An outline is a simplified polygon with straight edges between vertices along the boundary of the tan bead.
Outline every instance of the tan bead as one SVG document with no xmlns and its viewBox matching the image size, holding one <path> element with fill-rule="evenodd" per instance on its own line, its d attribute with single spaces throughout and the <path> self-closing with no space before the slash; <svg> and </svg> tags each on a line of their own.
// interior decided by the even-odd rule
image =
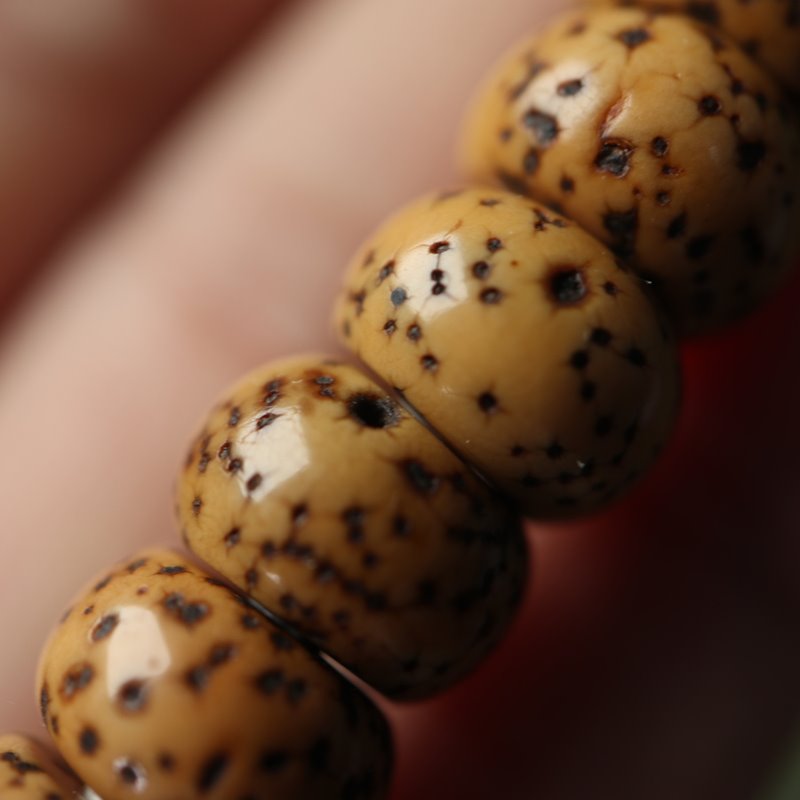
<svg viewBox="0 0 800 800">
<path fill-rule="evenodd" d="M 320 660 L 248 606 L 242 598 L 179 555 L 169 551 L 149 551 L 110 571 L 80 596 L 50 638 L 40 662 L 37 681 L 42 716 L 61 753 L 74 770 L 105 800 L 136 797 L 145 800 L 223 800 L 270 797 L 310 800 L 325 797 L 354 796 L 377 799 L 386 795 L 391 747 L 387 727 L 378 711 L 362 694 Z"/>
<path fill-rule="evenodd" d="M 571 14 L 538 39 L 531 41 L 502 63 L 479 97 L 467 128 L 465 155 L 471 174 L 481 180 L 498 180 L 563 211 L 654 282 L 681 333 L 708 331 L 751 310 L 776 287 L 792 264 L 797 244 L 796 206 L 800 137 L 773 81 L 739 49 L 709 29 L 681 16 L 655 16 L 645 11 L 615 9 Z"/>
<path fill-rule="evenodd" d="M 81 783 L 60 766 L 39 742 L 21 734 L 5 734 L 0 737 L 0 799 L 5 800 L 70 800 L 79 796 Z"/>
<path fill-rule="evenodd" d="M 800 8 L 795 0 L 635 0 L 623 0 L 616 5 L 645 7 L 660 12 L 668 11 L 682 13 L 721 30 L 734 39 L 743 50 L 760 63 L 777 79 L 793 90 L 800 91 Z M 610 0 L 591 0 L 598 5 L 608 5 Z"/>
<path fill-rule="evenodd" d="M 187 544 L 197 555 L 375 687 L 395 697 L 417 697 L 437 691 L 469 671 L 502 635 L 517 605 L 528 566 L 519 522 L 444 445 L 368 378 L 352 367 L 315 357 L 301 357 L 260 368 L 236 385 L 209 417 L 193 448 L 178 485 L 179 517 Z"/>
<path fill-rule="evenodd" d="M 564 218 L 520 196 L 492 189 L 471 189 L 459 193 L 424 198 L 399 213 L 376 232 L 350 266 L 336 318 L 348 346 L 389 384 L 398 388 L 440 434 L 533 517 L 564 516 L 588 512 L 616 496 L 651 463 L 672 428 L 678 404 L 678 370 L 674 343 L 636 277 L 622 269 L 602 245 Z"/>
</svg>

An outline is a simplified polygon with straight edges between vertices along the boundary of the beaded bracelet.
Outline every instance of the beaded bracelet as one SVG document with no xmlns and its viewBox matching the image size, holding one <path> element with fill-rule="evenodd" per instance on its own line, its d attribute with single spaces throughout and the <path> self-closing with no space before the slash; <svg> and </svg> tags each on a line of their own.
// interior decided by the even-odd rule
<svg viewBox="0 0 800 800">
<path fill-rule="evenodd" d="M 470 672 L 502 636 L 518 605 L 529 568 L 518 513 L 540 518 L 586 513 L 616 498 L 654 461 L 675 420 L 680 389 L 672 325 L 684 333 L 711 329 L 752 309 L 783 278 L 791 259 L 799 144 L 789 112 L 771 81 L 720 35 L 685 19 L 630 9 L 572 14 L 503 67 L 475 107 L 467 147 L 473 175 L 545 201 L 546 205 L 487 185 L 423 198 L 382 227 L 354 258 L 335 314 L 342 338 L 374 375 L 325 357 L 305 356 L 269 365 L 247 376 L 215 407 L 191 448 L 179 480 L 177 510 L 185 542 L 215 573 L 172 551 L 146 551 L 104 573 L 67 611 L 45 649 L 36 683 L 41 713 L 62 754 L 86 783 L 106 798 L 378 798 L 386 795 L 392 758 L 389 728 L 368 697 L 329 665 L 330 657 L 391 698 L 427 697 Z M 26 741 L 0 738 L 0 763 L 18 797 L 77 792 L 77 784 Z"/>
</svg>

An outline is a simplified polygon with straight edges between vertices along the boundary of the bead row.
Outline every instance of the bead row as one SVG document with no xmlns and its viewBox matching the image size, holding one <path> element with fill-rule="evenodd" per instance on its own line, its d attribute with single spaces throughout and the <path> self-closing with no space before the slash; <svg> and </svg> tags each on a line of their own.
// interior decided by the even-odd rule
<svg viewBox="0 0 800 800">
<path fill-rule="evenodd" d="M 323 651 L 383 693 L 396 698 L 429 697 L 464 676 L 500 640 L 518 606 L 529 567 L 519 513 L 538 518 L 586 513 L 621 495 L 656 458 L 674 423 L 679 403 L 679 372 L 672 326 L 684 333 L 713 329 L 748 311 L 779 284 L 793 253 L 795 188 L 800 157 L 792 114 L 769 78 L 721 35 L 683 17 L 614 9 L 569 15 L 502 65 L 475 105 L 465 143 L 470 174 L 548 203 L 488 187 L 423 197 L 385 224 L 353 258 L 335 316 L 342 339 L 376 377 L 326 357 L 306 356 L 268 365 L 246 377 L 216 406 L 193 443 L 179 479 L 177 506 L 184 542 L 225 580 L 172 551 L 148 551 L 117 566 L 92 584 L 62 618 L 42 657 L 36 684 L 43 718 L 66 760 L 104 798 L 381 798 L 387 793 L 391 760 L 390 731 L 374 705 L 317 654 Z M 792 88 L 797 88 L 797 19 L 777 31 L 762 4 L 690 3 L 694 16 L 726 24 L 733 35 L 775 39 L 765 61 Z M 72 794 L 78 784 L 26 740 L 0 738 L 0 768 L 20 797 Z"/>
</svg>

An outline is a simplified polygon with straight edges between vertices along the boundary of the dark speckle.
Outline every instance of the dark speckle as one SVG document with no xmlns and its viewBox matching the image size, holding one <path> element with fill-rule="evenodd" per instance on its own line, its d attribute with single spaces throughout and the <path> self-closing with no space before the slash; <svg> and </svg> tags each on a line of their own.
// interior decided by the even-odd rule
<svg viewBox="0 0 800 800">
<path fill-rule="evenodd" d="M 203 602 L 187 602 L 185 598 L 181 593 L 175 592 L 171 592 L 164 599 L 162 604 L 166 611 L 184 624 L 190 627 L 204 619 L 209 614 L 210 610 L 207 604 Z"/>
<path fill-rule="evenodd" d="M 522 122 L 525 127 L 532 131 L 541 145 L 549 145 L 557 138 L 559 131 L 557 120 L 552 116 L 532 107 L 523 115 Z"/>
<path fill-rule="evenodd" d="M 91 635 L 92 640 L 96 642 L 100 641 L 108 637 L 116 627 L 119 621 L 119 616 L 115 613 L 111 613 L 102 617 L 101 619 L 93 629 Z"/>
<path fill-rule="evenodd" d="M 630 160 L 634 150 L 633 146 L 630 142 L 623 140 L 603 140 L 599 151 L 594 162 L 597 169 L 618 178 L 624 178 L 630 170 Z"/>
<path fill-rule="evenodd" d="M 79 746 L 81 751 L 87 755 L 93 755 L 97 750 L 100 744 L 99 737 L 95 729 L 90 726 L 85 726 L 79 734 Z"/>
<path fill-rule="evenodd" d="M 615 296 L 618 294 L 619 290 L 616 284 L 611 281 L 606 281 L 603 285 L 603 289 L 606 294 L 610 296 Z"/>
<path fill-rule="evenodd" d="M 548 289 L 550 297 L 558 304 L 564 306 L 574 305 L 582 301 L 586 296 L 588 291 L 583 272 L 579 269 L 572 267 L 561 267 L 552 271 L 548 279 Z"/>
<path fill-rule="evenodd" d="M 501 290 L 495 287 L 490 287 L 483 289 L 480 293 L 480 299 L 484 304 L 493 305 L 500 303 L 502 299 L 503 294 Z"/>
<path fill-rule="evenodd" d="M 721 113 L 722 109 L 722 103 L 715 95 L 704 95 L 698 102 L 698 109 L 702 116 L 715 116 Z"/>
<path fill-rule="evenodd" d="M 177 565 L 167 565 L 160 568 L 157 574 L 169 575 L 169 576 L 186 573 L 188 571 L 185 567 Z"/>
<path fill-rule="evenodd" d="M 195 497 L 192 502 L 191 506 L 192 512 L 194 516 L 198 516 L 202 507 L 202 499 L 199 497 Z"/>
<path fill-rule="evenodd" d="M 581 370 L 585 369 L 588 365 L 590 360 L 588 352 L 585 350 L 578 350 L 574 352 L 570 358 L 570 364 L 574 369 Z"/>
<path fill-rule="evenodd" d="M 665 191 L 661 191 L 656 194 L 656 204 L 662 207 L 669 205 L 671 201 L 671 197 L 669 192 Z"/>
<path fill-rule="evenodd" d="M 691 259 L 698 259 L 703 258 L 707 254 L 713 243 L 715 237 L 708 235 L 703 235 L 692 238 L 686 245 L 686 255 Z"/>
<path fill-rule="evenodd" d="M 596 384 L 592 381 L 584 381 L 581 386 L 580 393 L 581 398 L 585 401 L 589 401 L 593 400 L 596 395 Z"/>
<path fill-rule="evenodd" d="M 380 285 L 394 272 L 395 262 L 393 259 L 382 266 L 378 273 L 376 280 L 376 285 Z"/>
<path fill-rule="evenodd" d="M 269 773 L 274 773 L 279 772 L 285 768 L 289 760 L 289 756 L 285 751 L 279 750 L 271 750 L 264 753 L 259 760 L 259 766 L 262 771 Z"/>
<path fill-rule="evenodd" d="M 667 238 L 674 239 L 680 237 L 685 233 L 687 224 L 687 214 L 683 212 L 672 219 L 668 225 L 666 232 Z"/>
<path fill-rule="evenodd" d="M 668 140 L 661 136 L 657 136 L 651 140 L 651 150 L 654 156 L 661 158 L 666 155 L 669 149 L 669 144 Z"/>
<path fill-rule="evenodd" d="M 565 80 L 557 86 L 557 95 L 564 97 L 571 97 L 580 93 L 583 88 L 583 81 L 580 79 Z"/>
<path fill-rule="evenodd" d="M 559 459 L 563 455 L 565 451 L 563 446 L 555 440 L 545 449 L 545 453 L 549 459 L 555 460 Z"/>
<path fill-rule="evenodd" d="M 384 325 L 383 330 L 386 334 L 390 336 L 395 333 L 397 327 L 396 320 L 392 319 L 388 319 Z"/>
<path fill-rule="evenodd" d="M 439 478 L 435 475 L 427 470 L 421 462 L 414 460 L 409 460 L 402 463 L 404 473 L 411 484 L 415 489 L 425 494 L 433 494 L 439 488 Z"/>
<path fill-rule="evenodd" d="M 429 353 L 422 356 L 421 355 L 420 362 L 424 370 L 431 372 L 435 372 L 437 370 L 439 362 L 432 354 Z"/>
<path fill-rule="evenodd" d="M 272 669 L 263 672 L 257 676 L 255 683 L 259 691 L 267 695 L 271 695 L 278 691 L 284 684 L 284 675 L 282 671 L 278 669 Z"/>
<path fill-rule="evenodd" d="M 308 686 L 305 680 L 298 678 L 290 681 L 286 684 L 286 694 L 289 701 L 293 704 L 299 703 L 307 693 Z"/>
<path fill-rule="evenodd" d="M 365 393 L 360 393 L 350 397 L 347 403 L 348 412 L 352 418 L 365 427 L 379 429 L 391 427 L 397 424 L 400 419 L 400 413 L 398 407 L 389 397 Z"/>
<path fill-rule="evenodd" d="M 267 412 L 257 418 L 256 425 L 256 430 L 261 430 L 273 424 L 281 415 L 273 412 Z"/>
<path fill-rule="evenodd" d="M 142 711 L 146 705 L 147 695 L 144 681 L 136 679 L 127 680 L 117 691 L 117 703 L 123 712 L 134 713 Z"/>
<path fill-rule="evenodd" d="M 390 295 L 390 299 L 392 304 L 396 307 L 400 306 L 405 302 L 407 298 L 407 294 L 405 289 L 401 287 L 396 287 L 398 288 L 393 289 Z"/>
<path fill-rule="evenodd" d="M 651 39 L 650 33 L 644 28 L 639 27 L 625 30 L 620 32 L 617 37 L 628 49 L 633 49 L 645 43 Z"/>
<path fill-rule="evenodd" d="M 560 183 L 560 187 L 562 191 L 566 193 L 570 193 L 574 192 L 575 186 L 574 180 L 567 176 L 562 176 Z"/>
<path fill-rule="evenodd" d="M 89 664 L 81 664 L 69 670 L 64 676 L 61 687 L 61 695 L 66 700 L 70 700 L 77 694 L 89 686 L 94 677 L 94 668 Z"/>
<path fill-rule="evenodd" d="M 485 261 L 479 261 L 472 265 L 472 272 L 475 277 L 481 280 L 487 278 L 491 271 L 491 267 L 489 263 Z"/>
<path fill-rule="evenodd" d="M 248 492 L 253 492 L 257 490 L 261 485 L 263 481 L 263 477 L 260 473 L 255 473 L 249 477 L 246 483 L 246 488 Z"/>
<path fill-rule="evenodd" d="M 229 756 L 225 753 L 222 752 L 211 755 L 203 764 L 197 777 L 197 789 L 200 794 L 205 794 L 211 791 L 219 782 L 222 778 L 229 764 Z"/>
<path fill-rule="evenodd" d="M 625 258 L 629 257 L 634 251 L 635 239 L 638 228 L 638 209 L 634 207 L 626 211 L 612 211 L 605 214 L 603 218 L 604 227 L 611 237 L 612 241 L 612 248 L 616 255 Z"/>
<path fill-rule="evenodd" d="M 491 392 L 484 392 L 477 398 L 478 405 L 481 411 L 487 414 L 492 414 L 497 412 L 499 407 L 497 399 Z"/>
<path fill-rule="evenodd" d="M 536 173 L 539 168 L 541 159 L 539 151 L 535 148 L 530 148 L 526 153 L 523 159 L 523 163 L 522 164 L 524 172 L 528 175 L 532 175 Z"/>
<path fill-rule="evenodd" d="M 228 427 L 233 427 L 237 426 L 240 420 L 241 416 L 240 409 L 237 407 L 233 407 L 230 412 L 228 423 Z"/>
<path fill-rule="evenodd" d="M 630 347 L 626 354 L 626 359 L 635 366 L 643 367 L 647 364 L 645 353 L 637 347 Z"/>
<path fill-rule="evenodd" d="M 763 141 L 741 141 L 738 145 L 737 149 L 738 159 L 737 163 L 739 168 L 746 172 L 750 172 L 756 169 L 766 155 L 766 146 Z"/>
<path fill-rule="evenodd" d="M 422 332 L 420 326 L 415 323 L 411 323 L 406 330 L 406 335 L 408 339 L 415 342 L 419 340 L 422 336 Z"/>
<path fill-rule="evenodd" d="M 450 242 L 442 240 L 444 241 L 438 241 L 434 243 L 429 246 L 429 252 L 433 254 L 440 254 L 450 249 Z"/>
<path fill-rule="evenodd" d="M 603 347 L 607 346 L 612 341 L 612 336 L 611 332 L 604 328 L 600 327 L 594 327 L 590 335 L 590 343 Z"/>
<path fill-rule="evenodd" d="M 503 242 L 497 237 L 491 237 L 487 239 L 486 246 L 489 252 L 493 253 L 503 248 Z"/>
<path fill-rule="evenodd" d="M 239 544 L 241 537 L 241 532 L 238 527 L 234 527 L 229 532 L 225 534 L 224 539 L 225 545 L 229 548 Z"/>
</svg>

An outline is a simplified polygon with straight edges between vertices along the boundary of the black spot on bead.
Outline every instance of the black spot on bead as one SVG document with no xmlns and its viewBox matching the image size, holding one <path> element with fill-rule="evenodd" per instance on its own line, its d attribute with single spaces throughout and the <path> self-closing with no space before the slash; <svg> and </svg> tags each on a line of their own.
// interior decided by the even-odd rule
<svg viewBox="0 0 800 800">
<path fill-rule="evenodd" d="M 397 405 L 389 397 L 366 393 L 360 393 L 350 397 L 347 403 L 348 412 L 352 418 L 365 427 L 379 429 L 391 427 L 397 424 L 400 419 L 400 413 Z"/>
<path fill-rule="evenodd" d="M 614 211 L 606 213 L 603 218 L 603 226 L 612 238 L 612 249 L 619 257 L 626 258 L 633 254 L 635 247 L 635 239 L 639 224 L 637 207 L 621 212 Z"/>
<path fill-rule="evenodd" d="M 197 777 L 196 787 L 200 794 L 205 794 L 209 792 L 219 783 L 228 767 L 230 759 L 226 753 L 220 752 L 212 755 L 203 763 Z"/>
<path fill-rule="evenodd" d="M 86 726 L 80 732 L 78 740 L 79 747 L 82 752 L 87 755 L 92 755 L 96 752 L 100 745 L 99 737 L 96 730 L 90 726 Z"/>
<path fill-rule="evenodd" d="M 432 354 L 429 353 L 422 356 L 421 355 L 420 362 L 424 370 L 431 372 L 435 372 L 437 370 L 439 362 Z"/>
<path fill-rule="evenodd" d="M 263 672 L 256 677 L 255 684 L 258 690 L 264 694 L 268 695 L 272 695 L 281 689 L 284 683 L 284 675 L 282 671 L 278 669 L 271 669 Z"/>
<path fill-rule="evenodd" d="M 195 497 L 192 501 L 191 508 L 194 516 L 198 516 L 202 507 L 202 499 L 199 497 Z"/>
<path fill-rule="evenodd" d="M 231 410 L 228 421 L 228 426 L 233 427 L 237 426 L 240 420 L 241 416 L 240 409 L 234 406 Z"/>
<path fill-rule="evenodd" d="M 587 367 L 589 363 L 589 353 L 585 350 L 579 350 L 574 352 L 570 358 L 570 364 L 574 369 L 581 370 Z"/>
<path fill-rule="evenodd" d="M 229 532 L 225 534 L 224 539 L 225 545 L 229 548 L 235 546 L 240 543 L 241 537 L 241 532 L 238 527 L 234 527 Z"/>
<path fill-rule="evenodd" d="M 715 95 L 704 95 L 698 102 L 698 111 L 704 116 L 715 116 L 721 113 L 722 109 L 722 103 Z"/>
<path fill-rule="evenodd" d="M 439 241 L 430 245 L 429 252 L 433 254 L 440 254 L 450 249 L 450 243 L 447 241 Z"/>
<path fill-rule="evenodd" d="M 260 473 L 255 473 L 249 477 L 246 483 L 246 487 L 247 491 L 251 493 L 257 490 L 261 485 L 263 481 L 263 477 Z"/>
<path fill-rule="evenodd" d="M 563 456 L 565 451 L 563 446 L 556 441 L 555 441 L 545 448 L 545 453 L 549 459 L 553 460 L 557 460 Z"/>
<path fill-rule="evenodd" d="M 567 80 L 560 83 L 557 88 L 557 94 L 562 97 L 571 97 L 580 93 L 583 88 L 583 81 L 580 79 L 570 79 L 572 80 Z"/>
<path fill-rule="evenodd" d="M 481 411 L 487 414 L 491 414 L 497 412 L 499 407 L 497 399 L 491 392 L 483 392 L 478 398 L 477 402 Z"/>
<path fill-rule="evenodd" d="M 523 169 L 526 174 L 531 175 L 537 172 L 541 160 L 539 151 L 535 148 L 531 148 L 526 153 L 523 159 Z"/>
<path fill-rule="evenodd" d="M 397 327 L 396 320 L 390 319 L 383 325 L 383 330 L 386 334 L 390 336 L 395 333 Z"/>
<path fill-rule="evenodd" d="M 666 232 L 667 238 L 673 239 L 681 237 L 685 233 L 687 224 L 687 214 L 684 212 L 673 218 L 668 225 Z"/>
<path fill-rule="evenodd" d="M 289 681 L 286 685 L 286 695 L 291 704 L 298 704 L 305 696 L 307 694 L 308 686 L 305 680 L 299 678 Z"/>
<path fill-rule="evenodd" d="M 123 711 L 129 713 L 136 713 L 142 711 L 146 705 L 147 697 L 146 687 L 144 681 L 136 679 L 132 679 L 125 682 L 118 690 L 116 696 L 118 706 Z"/>
<path fill-rule="evenodd" d="M 376 285 L 381 285 L 394 271 L 395 263 L 393 259 L 382 266 L 378 273 L 376 280 Z"/>
<path fill-rule="evenodd" d="M 703 235 L 692 238 L 687 244 L 685 250 L 687 256 L 692 260 L 700 259 L 706 256 L 714 241 L 714 237 L 710 235 Z"/>
<path fill-rule="evenodd" d="M 580 392 L 581 398 L 587 402 L 592 400 L 596 395 L 596 384 L 591 381 L 584 381 L 581 386 Z"/>
<path fill-rule="evenodd" d="M 639 27 L 625 30 L 620 32 L 616 38 L 631 50 L 645 43 L 651 39 L 650 33 L 644 28 Z"/>
<path fill-rule="evenodd" d="M 281 415 L 273 412 L 267 412 L 257 418 L 256 423 L 256 430 L 261 430 L 273 424 Z"/>
<path fill-rule="evenodd" d="M 591 343 L 603 347 L 607 346 L 613 338 L 611 332 L 604 328 L 600 327 L 596 327 L 591 330 L 590 339 Z"/>
<path fill-rule="evenodd" d="M 567 176 L 562 176 L 560 183 L 560 187 L 562 191 L 566 193 L 570 193 L 574 192 L 575 188 L 575 184 L 573 179 Z"/>
<path fill-rule="evenodd" d="M 180 574 L 186 573 L 188 571 L 185 567 L 177 565 L 167 565 L 160 568 L 157 574 L 168 575 L 170 576 Z"/>
<path fill-rule="evenodd" d="M 102 617 L 101 619 L 93 629 L 91 635 L 92 640 L 96 642 L 100 641 L 108 637 L 115 629 L 119 621 L 119 616 L 115 613 L 111 613 Z"/>
<path fill-rule="evenodd" d="M 420 326 L 415 323 L 411 323 L 406 330 L 406 335 L 408 339 L 415 342 L 419 340 L 422 336 L 422 332 Z"/>
<path fill-rule="evenodd" d="M 661 136 L 657 136 L 651 140 L 651 151 L 656 157 L 660 158 L 666 155 L 669 149 L 669 144 L 668 140 Z"/>
<path fill-rule="evenodd" d="M 184 596 L 180 593 L 176 592 L 172 592 L 165 597 L 162 604 L 166 611 L 172 616 L 182 623 L 190 627 L 196 624 L 206 618 L 210 612 L 208 605 L 203 602 L 187 602 Z"/>
<path fill-rule="evenodd" d="M 619 178 L 625 177 L 630 170 L 630 160 L 635 148 L 629 141 L 619 140 L 605 140 L 601 143 L 601 147 L 595 159 L 595 166 L 598 170 Z"/>
<path fill-rule="evenodd" d="M 606 281 L 602 287 L 605 293 L 610 296 L 615 296 L 618 294 L 619 290 L 616 284 L 611 281 Z"/>
<path fill-rule="evenodd" d="M 439 486 L 440 481 L 438 477 L 427 470 L 421 462 L 414 460 L 408 460 L 402 463 L 403 470 L 406 477 L 414 489 L 424 494 L 431 494 L 435 493 Z"/>
<path fill-rule="evenodd" d="M 670 205 L 671 200 L 671 196 L 669 192 L 665 191 L 661 191 L 656 194 L 656 204 L 662 207 Z"/>
<path fill-rule="evenodd" d="M 586 297 L 588 290 L 583 272 L 579 268 L 569 267 L 562 267 L 552 271 L 548 279 L 548 288 L 550 296 L 557 304 L 564 306 L 574 305 L 580 302 Z"/>
<path fill-rule="evenodd" d="M 486 246 L 490 253 L 494 253 L 503 248 L 503 242 L 497 237 L 490 237 L 486 242 Z"/>
<path fill-rule="evenodd" d="M 503 294 L 501 290 L 495 287 L 490 287 L 483 289 L 480 293 L 480 299 L 484 304 L 493 305 L 500 303 L 502 299 Z"/>
<path fill-rule="evenodd" d="M 549 145 L 557 138 L 559 131 L 557 121 L 553 116 L 534 108 L 526 111 L 522 118 L 523 125 L 534 133 L 541 145 Z"/>
<path fill-rule="evenodd" d="M 401 287 L 396 287 L 398 288 L 393 289 L 390 295 L 390 300 L 392 304 L 396 307 L 400 306 L 405 302 L 407 298 L 407 294 L 405 289 Z"/>
<path fill-rule="evenodd" d="M 94 677 L 94 668 L 89 664 L 82 664 L 70 669 L 64 676 L 61 687 L 61 695 L 66 700 L 71 700 L 75 695 L 89 686 Z"/>
<path fill-rule="evenodd" d="M 491 266 L 485 261 L 479 261 L 472 265 L 472 274 L 481 281 L 487 278 L 491 271 Z"/>
<path fill-rule="evenodd" d="M 635 366 L 642 367 L 646 366 L 647 361 L 645 353 L 637 347 L 630 347 L 626 353 L 626 359 Z"/>
<path fill-rule="evenodd" d="M 765 142 L 760 141 L 740 141 L 737 148 L 737 164 L 740 169 L 746 172 L 750 172 L 756 169 L 765 157 L 767 152 Z"/>
</svg>

